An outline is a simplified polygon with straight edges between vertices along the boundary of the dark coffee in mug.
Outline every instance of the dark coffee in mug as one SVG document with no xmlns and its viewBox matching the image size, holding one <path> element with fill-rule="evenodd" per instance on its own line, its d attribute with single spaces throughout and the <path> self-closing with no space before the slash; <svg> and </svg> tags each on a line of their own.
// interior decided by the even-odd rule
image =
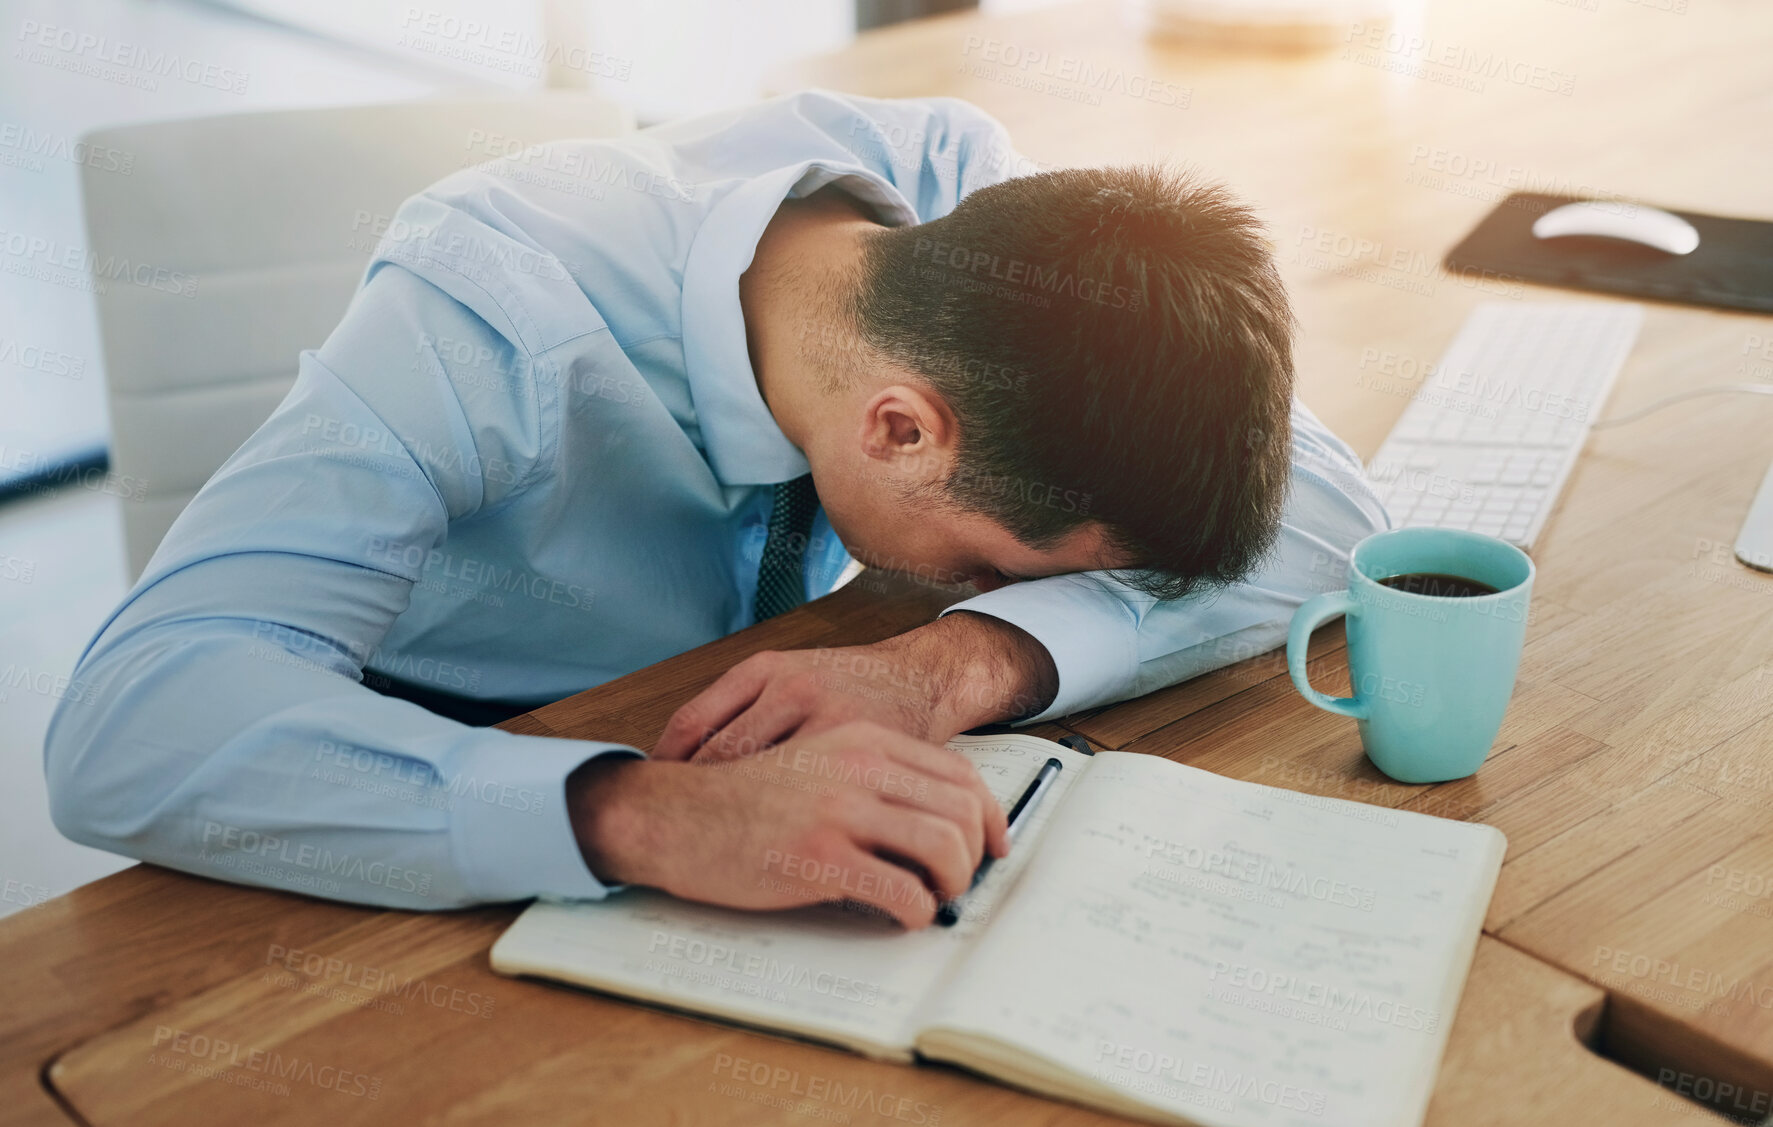
<svg viewBox="0 0 1773 1127">
<path fill-rule="evenodd" d="M 1534 575 L 1534 564 L 1519 548 L 1500 539 L 1462 530 L 1408 526 L 1370 535 L 1354 546 L 1347 571 L 1349 588 L 1314 595 L 1297 609 L 1287 631 L 1288 677 L 1311 705 L 1357 721 L 1360 739 L 1372 764 L 1391 778 L 1408 783 L 1444 782 L 1473 775 L 1484 761 L 1497 738 L 1514 688 L 1524 642 Z M 1352 697 L 1331 697 L 1310 686 L 1306 653 L 1314 630 L 1339 615 L 1345 619 L 1348 673 L 1355 692 Z"/>
<path fill-rule="evenodd" d="M 1498 589 L 1485 583 L 1457 575 L 1434 572 L 1416 572 L 1392 576 L 1377 580 L 1380 585 L 1412 594 L 1439 597 L 1465 598 L 1496 594 Z"/>
</svg>

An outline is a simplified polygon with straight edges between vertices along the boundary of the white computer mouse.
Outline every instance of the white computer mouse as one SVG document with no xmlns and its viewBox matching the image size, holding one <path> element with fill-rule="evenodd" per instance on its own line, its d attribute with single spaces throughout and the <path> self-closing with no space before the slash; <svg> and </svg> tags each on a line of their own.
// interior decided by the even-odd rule
<svg viewBox="0 0 1773 1127">
<path fill-rule="evenodd" d="M 1699 245 L 1699 235 L 1692 225 L 1677 215 L 1646 205 L 1596 201 L 1584 201 L 1559 206 L 1539 216 L 1532 225 L 1532 232 L 1539 240 L 1568 236 L 1599 236 L 1632 241 L 1676 255 L 1686 255 Z"/>
</svg>

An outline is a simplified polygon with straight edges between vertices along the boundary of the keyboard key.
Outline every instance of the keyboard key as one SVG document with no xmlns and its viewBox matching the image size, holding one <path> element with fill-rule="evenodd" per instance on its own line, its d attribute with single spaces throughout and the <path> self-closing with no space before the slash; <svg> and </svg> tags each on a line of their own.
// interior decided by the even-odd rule
<svg viewBox="0 0 1773 1127">
<path fill-rule="evenodd" d="M 1634 304 L 1590 302 L 1486 302 L 1472 313 L 1435 368 L 1469 386 L 1490 388 L 1507 395 L 1455 393 L 1446 379 L 1421 389 L 1402 414 L 1369 468 L 1376 491 L 1399 524 L 1469 527 L 1529 546 L 1528 533 L 1542 523 L 1559 496 L 1553 487 L 1580 451 L 1592 420 L 1602 416 L 1610 389 L 1636 338 L 1644 311 Z"/>
</svg>

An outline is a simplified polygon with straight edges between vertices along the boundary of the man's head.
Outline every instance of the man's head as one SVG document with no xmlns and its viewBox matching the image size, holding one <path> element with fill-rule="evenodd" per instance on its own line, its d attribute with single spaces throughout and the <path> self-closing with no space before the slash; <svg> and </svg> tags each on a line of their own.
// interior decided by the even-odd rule
<svg viewBox="0 0 1773 1127">
<path fill-rule="evenodd" d="M 843 409 L 844 426 L 823 428 L 805 447 L 833 526 L 860 559 L 878 565 L 975 580 L 986 588 L 1019 578 L 1098 568 L 1122 569 L 1126 579 L 1164 598 L 1235 580 L 1255 564 L 1273 541 L 1289 476 L 1293 318 L 1258 222 L 1221 188 L 1154 167 L 1058 171 L 1005 182 L 968 195 L 949 215 L 918 226 L 867 229 L 852 284 L 832 308 L 842 327 L 832 346 L 801 350 Z"/>
</svg>

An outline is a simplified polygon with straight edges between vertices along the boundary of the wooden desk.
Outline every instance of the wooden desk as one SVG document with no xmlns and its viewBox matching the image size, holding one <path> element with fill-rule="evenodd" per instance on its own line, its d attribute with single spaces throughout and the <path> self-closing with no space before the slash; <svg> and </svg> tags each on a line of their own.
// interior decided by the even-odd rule
<svg viewBox="0 0 1773 1127">
<path fill-rule="evenodd" d="M 486 951 L 516 908 L 422 915 L 349 907 L 278 892 L 243 889 L 141 865 L 0 923 L 0 958 L 8 969 L 8 1006 L 0 1021 L 0 1121 L 25 1123 L 154 1124 L 419 1122 L 657 1123 L 908 1122 L 828 1100 L 796 1101 L 788 1093 L 823 1086 L 910 1099 L 945 1124 L 1114 1123 L 1122 1120 L 1016 1093 L 945 1068 L 909 1069 L 491 973 Z M 1711 1118 L 1583 1047 L 1606 1011 L 1603 991 L 1491 937 L 1481 941 L 1429 1118 L 1434 1125 L 1516 1124 L 1599 1115 L 1620 1124 L 1709 1123 Z M 883 638 L 925 620 L 954 595 L 892 579 L 868 577 L 797 612 L 507 723 L 510 730 L 542 734 L 595 732 L 649 746 L 674 706 L 755 649 Z M 239 1066 L 220 1078 L 197 1071 L 217 1044 L 224 1060 L 273 1054 L 290 1079 Z M 799 1079 L 761 1084 L 733 1076 L 741 1059 Z M 1242 726 L 1233 721 L 1196 742 L 1199 749 L 1233 745 Z M 280 971 L 288 951 L 304 952 L 313 974 Z M 1240 697 L 1274 684 L 1271 670 Z M 1192 715 L 1229 708 L 1236 696 Z"/>
<path fill-rule="evenodd" d="M 1772 877 L 1773 580 L 1712 559 L 1712 544 L 1727 544 L 1773 450 L 1768 406 L 1720 399 L 1689 403 L 1593 439 L 1536 556 L 1541 574 L 1520 688 L 1496 753 L 1475 779 L 1425 789 L 1389 783 L 1365 764 L 1352 726 L 1303 705 L 1274 654 L 1066 723 L 1095 740 L 1295 789 L 1490 821 L 1509 834 L 1511 848 L 1428 1114 L 1435 1125 L 1717 1122 L 1583 1045 L 1585 1040 L 1654 1077 L 1661 1069 L 1773 1093 L 1773 897 L 1747 895 Z M 1435 4 L 1415 39 L 1279 59 L 1149 44 L 1100 3 L 1010 18 L 958 17 L 888 31 L 781 78 L 879 94 L 960 94 L 998 114 L 1033 158 L 1057 164 L 1182 156 L 1229 180 L 1267 212 L 1302 319 L 1301 395 L 1364 455 L 1371 453 L 1471 305 L 1487 297 L 1566 297 L 1494 278 L 1473 284 L 1439 275 L 1432 262 L 1510 187 L 1606 192 L 1725 213 L 1764 214 L 1773 159 L 1765 140 L 1767 8 L 1696 1 L 1681 15 L 1650 2 L 1509 0 L 1481 5 Z M 947 1125 L 1115 1122 L 935 1068 L 912 1070 L 490 974 L 485 951 L 513 908 L 424 916 L 380 912 L 208 882 L 143 865 L 0 922 L 0 1121 L 50 1124 L 398 1122 L 908 1122 L 823 1102 L 796 1105 L 781 1087 L 731 1079 L 733 1059 L 923 1102 Z M 793 614 L 511 722 L 512 730 L 651 743 L 672 708 L 742 655 L 760 648 L 867 642 L 924 621 L 950 594 L 871 577 Z M 1773 321 L 1656 306 L 1614 395 L 1615 413 L 1691 384 L 1768 378 Z M 296 1068 L 282 1091 L 244 1086 L 257 1072 L 202 1076 L 190 1051 L 168 1051 L 179 1032 L 277 1054 Z M 1006 45 L 1050 52 L 1056 73 L 1121 75 L 1051 95 L 1000 63 Z M 268 974 L 281 950 L 311 951 L 339 968 L 312 976 Z M 424 980 L 426 991 L 396 1003 L 363 987 L 367 973 Z M 1480 91 L 1450 84 L 1500 52 L 1526 81 L 1490 77 Z M 1338 626 L 1314 640 L 1321 686 L 1343 675 Z M 1187 90 L 1186 108 L 1118 93 L 1134 77 Z M 1531 87 L 1535 67 L 1574 77 L 1569 96 Z"/>
</svg>

